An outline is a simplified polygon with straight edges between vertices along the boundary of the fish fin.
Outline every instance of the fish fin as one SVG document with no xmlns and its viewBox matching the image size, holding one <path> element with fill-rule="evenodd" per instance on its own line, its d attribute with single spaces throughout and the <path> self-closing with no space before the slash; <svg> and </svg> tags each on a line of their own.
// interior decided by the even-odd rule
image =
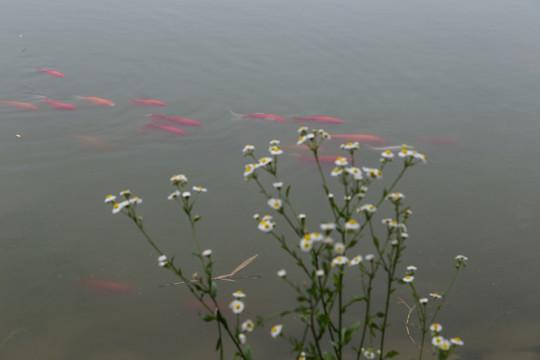
<svg viewBox="0 0 540 360">
<path fill-rule="evenodd" d="M 231 115 L 233 116 L 233 120 L 237 121 L 242 119 L 242 116 L 244 115 L 236 113 L 232 111 L 230 111 Z"/>
</svg>

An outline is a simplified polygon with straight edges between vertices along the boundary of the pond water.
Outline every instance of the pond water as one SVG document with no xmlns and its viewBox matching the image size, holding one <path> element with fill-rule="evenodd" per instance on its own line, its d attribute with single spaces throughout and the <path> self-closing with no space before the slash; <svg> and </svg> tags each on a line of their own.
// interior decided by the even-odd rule
<svg viewBox="0 0 540 360">
<path fill-rule="evenodd" d="M 258 231 L 251 215 L 271 211 L 252 183 L 243 181 L 242 146 L 251 142 L 262 156 L 270 139 L 280 139 L 283 145 L 296 143 L 298 124 L 290 117 L 319 114 L 344 119 L 344 125 L 323 124 L 329 132 L 368 134 L 384 137 L 386 145 L 411 144 L 428 156 L 428 165 L 413 167 L 399 186 L 414 210 L 405 262 L 419 266 L 418 287 L 423 291 L 441 291 L 451 275 L 454 256 L 461 253 L 470 258 L 439 318 L 449 336 L 461 336 L 467 345 L 458 353 L 465 359 L 486 359 L 502 353 L 540 353 L 538 303 L 540 299 L 538 257 L 540 250 L 534 223 L 539 220 L 540 136 L 540 7 L 536 1 L 389 1 L 253 0 L 108 1 L 22 0 L 3 5 L 1 13 L 0 100 L 30 102 L 39 108 L 35 112 L 0 103 L 0 142 L 2 187 L 0 193 L 0 340 L 1 359 L 96 359 L 214 358 L 215 327 L 198 320 L 197 310 L 185 288 L 160 288 L 156 285 L 176 280 L 156 264 L 156 255 L 127 217 L 112 215 L 103 198 L 126 188 L 144 199 L 140 211 L 153 238 L 189 272 L 197 270 L 188 224 L 180 210 L 168 200 L 170 175 L 184 172 L 193 184 L 209 188 L 197 204 L 203 248 L 213 248 L 217 272 L 226 273 L 255 253 L 260 257 L 244 271 L 262 275 L 262 279 L 220 285 L 225 304 L 239 287 L 248 294 L 249 311 L 267 314 L 287 306 L 293 299 L 276 273 L 280 268 L 294 265 L 270 238 Z M 326 218 L 321 190 L 314 165 L 300 161 L 301 150 L 288 150 L 281 163 L 283 180 L 294 185 L 292 193 L 300 208 L 314 218 Z M 202 127 L 184 127 L 185 136 L 144 128 L 150 112 L 198 120 Z M 249 338 L 258 359 L 292 358 L 285 343 L 277 347 L 264 328 Z M 393 346 L 405 355 L 415 352 L 403 328 L 407 309 L 396 303 L 392 328 Z M 273 113 L 290 119 L 287 123 L 237 119 L 234 113 Z M 132 291 L 97 290 L 95 278 L 130 286 Z M 130 103 L 130 97 L 158 99 L 167 103 L 167 107 L 149 108 Z M 74 111 L 53 110 L 40 96 L 78 106 Z M 363 147 L 359 157 L 363 165 L 377 166 L 378 154 Z M 113 100 L 115 107 L 96 106 L 75 96 L 99 97 Z M 64 78 L 36 71 L 37 67 L 63 72 Z M 338 143 L 332 142 L 326 154 L 337 154 Z"/>
</svg>

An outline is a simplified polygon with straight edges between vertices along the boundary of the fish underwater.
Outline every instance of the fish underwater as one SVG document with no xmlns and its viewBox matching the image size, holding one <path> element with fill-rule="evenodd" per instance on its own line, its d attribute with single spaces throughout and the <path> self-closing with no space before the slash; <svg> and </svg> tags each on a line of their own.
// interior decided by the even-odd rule
<svg viewBox="0 0 540 360">
<path fill-rule="evenodd" d="M 386 141 L 385 140 L 377 136 L 372 135 L 358 134 L 331 134 L 331 139 L 337 140 L 354 141 L 360 142 L 379 143 L 383 143 Z"/>
<path fill-rule="evenodd" d="M 176 117 L 167 116 L 158 114 L 150 114 L 148 115 L 151 120 L 156 121 L 165 120 L 177 123 L 181 125 L 190 126 L 202 126 L 202 123 L 199 122 L 194 120 Z"/>
<path fill-rule="evenodd" d="M 300 122 L 313 122 L 331 124 L 343 124 L 344 122 L 343 120 L 336 118 L 319 115 L 313 115 L 315 116 L 299 117 L 291 117 L 294 119 Z"/>
<path fill-rule="evenodd" d="M 178 135 L 184 135 L 187 133 L 186 132 L 180 129 L 171 126 L 158 124 L 145 124 L 142 128 L 146 130 L 149 129 L 157 129 L 166 132 L 172 133 Z"/>
<path fill-rule="evenodd" d="M 112 101 L 105 99 L 97 97 L 90 97 L 76 96 L 77 99 L 80 99 L 97 105 L 104 106 L 115 106 L 115 105 Z"/>
<path fill-rule="evenodd" d="M 274 114 L 264 113 L 259 113 L 241 114 L 237 114 L 231 111 L 231 114 L 235 116 L 240 119 L 256 119 L 267 120 L 275 122 L 283 123 L 287 122 L 287 119 L 283 117 Z"/>
<path fill-rule="evenodd" d="M 115 282 L 103 279 L 98 279 L 87 277 L 79 278 L 79 284 L 87 288 L 107 293 L 124 293 L 132 291 L 133 289 L 131 285 L 123 283 Z"/>
<path fill-rule="evenodd" d="M 53 108 L 59 110 L 75 110 L 76 108 L 76 106 L 70 104 L 58 102 L 50 99 L 46 97 L 42 96 L 39 97 L 44 100 Z"/>
<path fill-rule="evenodd" d="M 38 110 L 38 108 L 34 105 L 30 103 L 25 102 L 13 101 L 8 101 L 0 100 L 0 103 L 16 107 L 24 109 L 34 110 Z"/>
<path fill-rule="evenodd" d="M 149 106 L 147 107 L 154 106 L 166 106 L 166 103 L 164 102 L 152 99 L 136 99 L 130 98 L 130 102 L 136 104 L 144 106 Z"/>
<path fill-rule="evenodd" d="M 57 71 L 51 70 L 49 69 L 37 68 L 37 71 L 46 73 L 56 77 L 65 77 L 65 75 L 64 74 Z"/>
</svg>

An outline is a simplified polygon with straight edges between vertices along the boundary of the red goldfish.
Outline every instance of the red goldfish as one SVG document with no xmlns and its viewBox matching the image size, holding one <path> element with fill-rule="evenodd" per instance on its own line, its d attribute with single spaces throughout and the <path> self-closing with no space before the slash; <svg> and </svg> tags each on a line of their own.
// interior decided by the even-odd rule
<svg viewBox="0 0 540 360">
<path fill-rule="evenodd" d="M 76 106 L 69 104 L 58 102 L 50 99 L 46 97 L 41 97 L 53 108 L 59 110 L 75 110 L 76 108 Z"/>
<path fill-rule="evenodd" d="M 366 142 L 375 143 L 383 143 L 386 141 L 385 140 L 377 136 L 372 135 L 354 134 L 331 134 L 331 139 L 343 140 L 348 141 Z"/>
<path fill-rule="evenodd" d="M 343 124 L 344 122 L 343 120 L 336 118 L 319 115 L 313 115 L 315 116 L 301 117 L 292 117 L 292 118 L 301 122 L 305 121 L 321 123 L 336 124 Z"/>
<path fill-rule="evenodd" d="M 459 141 L 455 138 L 445 137 L 441 137 L 437 138 L 429 138 L 427 139 L 419 138 L 419 142 L 420 141 L 424 143 L 435 144 L 455 144 Z"/>
<path fill-rule="evenodd" d="M 256 119 L 269 120 L 282 123 L 287 122 L 287 119 L 277 115 L 265 113 L 253 113 L 249 114 L 241 115 L 241 119 Z"/>
<path fill-rule="evenodd" d="M 53 70 L 47 69 L 37 68 L 37 71 L 42 72 L 48 73 L 49 74 L 53 76 L 60 77 L 65 77 L 65 75 L 64 74 Z"/>
<path fill-rule="evenodd" d="M 25 102 L 11 101 L 0 101 L 0 103 L 7 104 L 5 105 L 10 105 L 16 107 L 33 110 L 37 110 L 38 108 L 34 105 L 30 103 Z"/>
<path fill-rule="evenodd" d="M 130 98 L 130 102 L 144 106 L 166 106 L 166 103 L 161 101 L 150 99 L 136 99 Z"/>
<path fill-rule="evenodd" d="M 142 129 L 158 129 L 166 132 L 173 133 L 177 135 L 183 135 L 187 134 L 183 130 L 170 126 L 166 125 L 154 124 L 145 124 Z"/>
<path fill-rule="evenodd" d="M 148 115 L 150 119 L 156 121 L 163 120 L 167 120 L 173 122 L 175 122 L 182 125 L 191 126 L 200 126 L 203 124 L 199 122 L 194 120 L 176 117 L 172 117 L 158 114 L 150 114 Z"/>
<path fill-rule="evenodd" d="M 102 106 L 115 106 L 115 105 L 112 101 L 105 99 L 97 97 L 87 97 L 77 96 L 77 98 L 94 104 Z"/>
<path fill-rule="evenodd" d="M 128 292 L 132 290 L 132 286 L 127 284 L 114 282 L 102 279 L 97 279 L 85 277 L 79 279 L 79 284 L 86 287 L 97 290 L 105 292 L 114 293 L 123 293 Z"/>
</svg>

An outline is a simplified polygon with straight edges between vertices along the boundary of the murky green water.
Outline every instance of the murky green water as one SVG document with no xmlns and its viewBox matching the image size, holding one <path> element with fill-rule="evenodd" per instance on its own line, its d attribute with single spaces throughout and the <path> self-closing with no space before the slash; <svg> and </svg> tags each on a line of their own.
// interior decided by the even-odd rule
<svg viewBox="0 0 540 360">
<path fill-rule="evenodd" d="M 221 285 L 225 303 L 239 286 L 248 294 L 248 307 L 261 314 L 281 309 L 292 299 L 274 272 L 293 263 L 282 257 L 276 244 L 257 230 L 251 215 L 270 211 L 252 184 L 243 182 L 241 148 L 248 142 L 263 150 L 270 139 L 279 138 L 284 145 L 296 141 L 296 122 L 236 121 L 231 113 L 267 112 L 286 117 L 320 114 L 344 119 L 345 124 L 324 126 L 329 132 L 371 134 L 386 138 L 388 146 L 407 142 L 428 155 L 429 165 L 412 169 L 399 188 L 414 207 L 406 262 L 419 266 L 419 289 L 438 292 L 449 277 L 455 254 L 464 253 L 471 259 L 440 318 L 450 335 L 460 335 L 467 343 L 461 354 L 465 359 L 486 359 L 490 352 L 523 351 L 540 352 L 537 279 L 540 273 L 536 258 L 540 252 L 535 225 L 540 214 L 537 181 L 540 177 L 540 104 L 538 100 L 540 79 L 540 6 L 534 1 L 429 2 L 425 1 L 167 1 L 49 1 L 23 0 L 4 5 L 1 12 L 0 99 L 31 102 L 40 108 L 33 112 L 0 104 L 0 172 L 0 340 L 1 359 L 150 359 L 175 356 L 182 359 L 213 358 L 215 328 L 199 321 L 185 288 L 160 289 L 155 285 L 176 280 L 156 265 L 156 255 L 126 218 L 111 215 L 103 196 L 128 188 L 145 200 L 140 210 L 154 238 L 189 269 L 196 268 L 187 223 L 178 209 L 165 198 L 170 193 L 169 176 L 180 171 L 209 190 L 197 205 L 203 220 L 199 229 L 205 248 L 213 248 L 219 272 L 225 273 L 253 254 L 261 255 L 245 272 L 263 274 L 263 280 Z M 321 194 L 313 165 L 302 162 L 296 149 L 283 157 L 283 180 L 293 184 L 299 208 L 318 219 L 328 217 L 324 210 L 312 211 Z M 143 128 L 152 112 L 198 120 L 204 126 L 187 128 L 185 137 Z M 259 359 L 287 358 L 288 346 L 276 347 L 265 328 L 249 339 Z M 129 284 L 134 290 L 127 293 L 97 292 L 79 281 L 91 277 Z M 405 335 L 403 319 L 407 311 L 396 306 L 395 345 L 404 353 L 414 350 Z M 38 101 L 38 95 L 79 106 L 76 111 L 57 111 Z M 169 104 L 164 108 L 143 108 L 130 103 L 129 97 L 158 99 Z M 97 96 L 115 101 L 116 107 L 100 107 L 77 100 L 75 96 Z M 378 154 L 366 149 L 360 155 L 365 165 L 376 166 Z M 65 79 L 35 71 L 39 67 L 61 71 Z M 426 143 L 433 138 L 456 139 L 452 144 Z"/>
</svg>

